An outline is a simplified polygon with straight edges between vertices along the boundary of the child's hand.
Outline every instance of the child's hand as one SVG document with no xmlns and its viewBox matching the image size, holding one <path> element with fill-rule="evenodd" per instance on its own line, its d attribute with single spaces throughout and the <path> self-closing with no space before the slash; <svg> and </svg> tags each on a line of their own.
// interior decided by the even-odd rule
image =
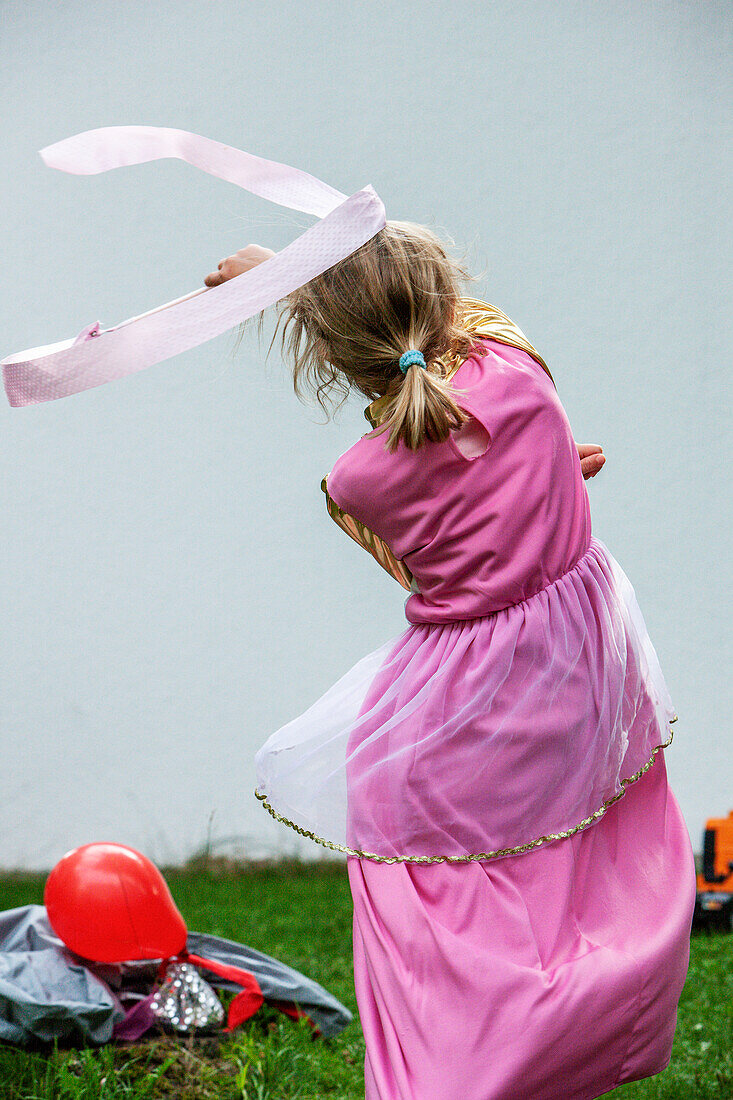
<svg viewBox="0 0 733 1100">
<path fill-rule="evenodd" d="M 581 469 L 585 480 L 596 475 L 605 463 L 605 457 L 602 453 L 602 447 L 598 445 L 582 444 L 576 444 L 581 464 Z"/>
<path fill-rule="evenodd" d="M 254 267 L 270 258 L 276 254 L 273 250 L 255 244 L 251 244 L 223 260 L 218 265 L 218 271 L 207 275 L 204 282 L 207 287 L 214 287 Z"/>
</svg>

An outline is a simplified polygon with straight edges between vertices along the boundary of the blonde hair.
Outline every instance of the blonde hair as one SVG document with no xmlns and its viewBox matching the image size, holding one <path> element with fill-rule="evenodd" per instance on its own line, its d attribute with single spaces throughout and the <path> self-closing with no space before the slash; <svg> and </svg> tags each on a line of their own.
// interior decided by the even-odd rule
<svg viewBox="0 0 733 1100">
<path fill-rule="evenodd" d="M 383 419 L 376 433 L 389 432 L 385 449 L 395 451 L 400 440 L 414 451 L 427 440 L 442 442 L 469 417 L 454 400 L 459 393 L 445 378 L 440 357 L 449 352 L 465 359 L 477 341 L 476 335 L 462 326 L 459 307 L 463 284 L 475 279 L 449 255 L 442 241 L 430 228 L 411 222 L 388 221 L 383 229 L 353 253 L 277 303 L 279 314 L 270 349 L 284 320 L 281 349 L 284 358 L 292 361 L 294 392 L 301 399 L 303 381 L 325 410 L 324 397 L 336 389 L 344 394 L 340 407 L 354 388 L 371 400 L 386 395 Z M 412 365 L 404 375 L 399 366 L 400 355 L 411 348 L 421 351 L 427 366 Z"/>
</svg>

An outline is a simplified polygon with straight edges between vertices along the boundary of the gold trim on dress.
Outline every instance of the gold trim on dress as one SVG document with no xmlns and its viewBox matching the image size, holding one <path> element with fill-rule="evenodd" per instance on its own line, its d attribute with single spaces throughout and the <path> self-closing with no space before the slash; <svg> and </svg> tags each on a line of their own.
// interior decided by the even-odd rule
<svg viewBox="0 0 733 1100">
<path fill-rule="evenodd" d="M 652 766 L 659 750 L 668 747 L 672 742 L 674 734 L 670 727 L 669 739 L 654 748 L 648 761 L 633 775 L 620 781 L 623 789 L 611 798 L 603 802 L 600 808 L 573 828 L 557 833 L 551 833 L 540 837 L 528 843 L 511 848 L 500 849 L 485 853 L 456 856 L 403 856 L 385 857 L 355 849 L 326 840 L 303 828 L 278 813 L 267 800 L 266 795 L 261 794 L 255 789 L 255 797 L 262 802 L 263 806 L 274 819 L 292 828 L 299 834 L 331 850 L 375 862 L 390 864 L 409 862 L 424 864 L 430 864 L 443 862 L 454 863 L 477 861 L 488 861 L 496 858 L 523 853 L 551 841 L 567 838 L 586 828 L 590 824 L 604 815 L 607 809 L 625 794 L 627 786 L 636 781 Z M 676 713 L 669 723 L 679 720 Z"/>
</svg>

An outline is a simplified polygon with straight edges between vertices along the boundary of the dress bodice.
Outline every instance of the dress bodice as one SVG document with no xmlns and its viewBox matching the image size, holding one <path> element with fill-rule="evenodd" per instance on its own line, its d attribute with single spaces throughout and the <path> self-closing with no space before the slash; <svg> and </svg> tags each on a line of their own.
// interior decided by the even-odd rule
<svg viewBox="0 0 733 1100">
<path fill-rule="evenodd" d="M 570 570 L 588 547 L 591 534 L 590 507 L 572 431 L 551 377 L 528 351 L 485 337 L 451 376 L 457 400 L 489 434 L 487 450 L 467 458 L 452 435 L 442 443 L 428 441 L 414 452 L 401 442 L 391 454 L 385 447 L 386 434 L 375 428 L 340 456 L 327 479 L 327 492 L 337 507 L 384 544 L 415 580 L 404 608 L 409 622 L 449 622 L 488 615 L 528 598 Z"/>
</svg>

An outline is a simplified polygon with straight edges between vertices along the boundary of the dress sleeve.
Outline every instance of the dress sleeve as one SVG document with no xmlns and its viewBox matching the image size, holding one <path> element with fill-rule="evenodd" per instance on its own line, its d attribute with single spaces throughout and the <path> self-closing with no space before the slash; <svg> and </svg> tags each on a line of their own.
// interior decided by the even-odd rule
<svg viewBox="0 0 733 1100">
<path fill-rule="evenodd" d="M 410 591 L 414 591 L 412 574 L 404 562 L 398 559 L 383 539 L 364 524 L 339 507 L 327 491 L 327 475 L 322 479 L 321 487 L 326 497 L 326 504 L 329 515 L 350 537 L 371 554 L 381 567 L 387 571 L 401 586 Z"/>
</svg>

